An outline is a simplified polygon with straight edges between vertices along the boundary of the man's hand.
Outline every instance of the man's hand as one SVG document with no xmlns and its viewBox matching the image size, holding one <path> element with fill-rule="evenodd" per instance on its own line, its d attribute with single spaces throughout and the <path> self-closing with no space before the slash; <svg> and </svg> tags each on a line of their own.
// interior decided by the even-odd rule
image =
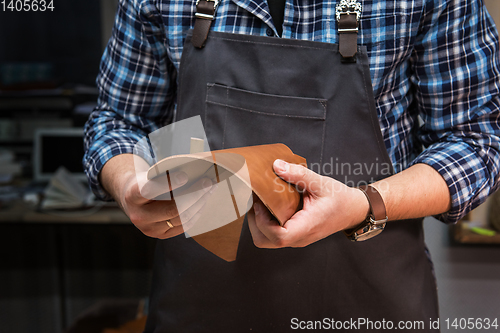
<svg viewBox="0 0 500 333">
<path fill-rule="evenodd" d="M 189 187 L 190 196 L 188 201 L 183 200 L 183 207 L 177 207 L 169 192 L 181 187 L 189 181 L 186 174 L 182 172 L 175 173 L 156 178 L 154 182 L 147 181 L 146 177 L 147 163 L 130 154 L 122 154 L 114 157 L 107 162 L 101 171 L 100 178 L 101 184 L 113 197 L 137 228 L 148 236 L 163 239 L 177 236 L 190 228 L 199 218 L 199 212 L 206 202 L 210 194 L 215 188 L 210 179 L 204 177 Z M 167 200 L 151 200 L 155 197 L 167 197 Z M 134 163 L 145 163 L 141 166 L 134 166 Z M 170 227 L 167 221 L 174 227 Z"/>
<path fill-rule="evenodd" d="M 280 226 L 261 202 L 255 202 L 254 207 L 254 213 L 250 212 L 248 216 L 249 225 L 255 245 L 262 248 L 303 247 L 322 239 L 336 232 L 356 226 L 365 219 L 369 211 L 369 205 L 365 196 L 360 190 L 349 187 L 331 178 L 322 176 L 302 166 L 295 164 L 290 164 L 277 159 L 274 163 L 274 169 L 277 174 L 286 181 L 297 185 L 303 192 L 303 208 L 291 217 L 284 226 Z"/>
<path fill-rule="evenodd" d="M 300 165 L 289 164 L 276 160 L 274 164 L 274 170 L 283 179 L 303 189 L 304 204 L 303 209 L 295 213 L 282 227 L 276 222 L 262 203 L 257 202 L 253 205 L 255 213 L 249 212 L 248 217 L 249 226 L 256 246 L 264 248 L 303 247 L 326 237 L 336 232 L 354 227 L 364 220 L 369 212 L 368 200 L 360 190 L 348 187 L 332 178 L 321 176 Z M 371 185 L 377 189 L 383 198 L 386 207 L 387 215 L 390 221 L 418 218 L 445 213 L 451 208 L 451 200 L 448 186 L 440 174 L 433 168 L 425 164 L 416 164 L 401 172 Z"/>
</svg>

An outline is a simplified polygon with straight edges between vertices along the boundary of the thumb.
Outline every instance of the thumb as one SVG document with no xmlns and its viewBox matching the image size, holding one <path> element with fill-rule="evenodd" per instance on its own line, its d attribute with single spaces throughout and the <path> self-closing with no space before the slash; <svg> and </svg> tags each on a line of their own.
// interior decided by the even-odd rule
<svg viewBox="0 0 500 333">
<path fill-rule="evenodd" d="M 301 165 L 297 164 L 288 163 L 282 160 L 278 159 L 274 161 L 273 166 L 274 170 L 279 177 L 288 182 L 296 185 L 300 188 L 308 191 L 313 194 L 320 195 L 322 192 L 323 186 L 322 188 L 323 177 L 309 169 Z"/>
</svg>

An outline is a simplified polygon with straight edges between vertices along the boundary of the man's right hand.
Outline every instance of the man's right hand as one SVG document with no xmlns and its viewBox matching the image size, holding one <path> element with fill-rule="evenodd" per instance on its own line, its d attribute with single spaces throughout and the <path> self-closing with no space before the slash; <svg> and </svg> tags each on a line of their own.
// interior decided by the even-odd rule
<svg viewBox="0 0 500 333">
<path fill-rule="evenodd" d="M 101 171 L 99 178 L 103 187 L 115 200 L 130 219 L 134 225 L 146 235 L 151 237 L 163 239 L 177 236 L 190 228 L 200 217 L 199 213 L 206 203 L 209 196 L 216 187 L 209 178 L 202 178 L 189 187 L 190 199 L 182 202 L 182 207 L 177 207 L 174 200 L 158 200 L 146 199 L 160 196 L 179 188 L 189 182 L 186 174 L 182 172 L 173 173 L 169 175 L 169 182 L 166 174 L 153 182 L 146 180 L 146 172 L 137 172 L 137 170 L 147 170 L 148 164 L 143 160 L 130 154 L 122 154 L 112 158 L 106 163 Z M 135 163 L 144 163 L 138 167 Z M 173 229 L 168 225 L 173 225 Z"/>
</svg>

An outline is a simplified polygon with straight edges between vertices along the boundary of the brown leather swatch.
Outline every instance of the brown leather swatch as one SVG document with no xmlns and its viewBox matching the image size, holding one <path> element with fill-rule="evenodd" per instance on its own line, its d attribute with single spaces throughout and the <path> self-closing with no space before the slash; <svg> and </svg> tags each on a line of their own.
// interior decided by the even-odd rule
<svg viewBox="0 0 500 333">
<path fill-rule="evenodd" d="M 271 144 L 227 149 L 210 152 L 178 156 L 173 156 L 159 162 L 150 168 L 148 175 L 149 180 L 162 173 L 171 165 L 170 172 L 180 170 L 185 171 L 192 182 L 209 174 L 215 174 L 214 181 L 221 183 L 235 176 L 255 194 L 275 217 L 278 222 L 282 225 L 296 212 L 300 205 L 301 195 L 293 185 L 289 184 L 280 178 L 274 173 L 273 164 L 276 159 L 281 159 L 287 162 L 306 166 L 306 161 L 303 157 L 296 155 L 284 144 Z M 248 207 L 242 208 L 243 204 L 236 205 L 237 188 L 230 189 L 236 217 L 232 222 L 212 230 L 198 234 L 192 237 L 197 242 L 205 248 L 226 261 L 234 261 L 236 257 L 240 235 L 245 213 Z M 201 167 L 200 160 L 205 160 L 205 166 Z M 176 158 L 185 163 L 175 163 Z M 209 167 L 213 162 L 213 168 Z M 243 176 L 247 173 L 248 177 Z"/>
</svg>

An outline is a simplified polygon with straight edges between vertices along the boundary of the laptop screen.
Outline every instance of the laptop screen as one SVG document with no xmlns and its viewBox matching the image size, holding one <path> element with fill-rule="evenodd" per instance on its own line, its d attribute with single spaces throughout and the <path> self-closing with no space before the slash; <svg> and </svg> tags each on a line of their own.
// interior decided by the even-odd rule
<svg viewBox="0 0 500 333">
<path fill-rule="evenodd" d="M 83 169 L 82 160 L 84 154 L 83 141 L 83 128 L 52 128 L 48 129 L 38 129 L 35 134 L 34 175 L 36 181 L 45 181 L 49 180 L 60 166 L 64 166 L 67 170 L 80 179 L 85 180 L 85 177 Z"/>
</svg>

